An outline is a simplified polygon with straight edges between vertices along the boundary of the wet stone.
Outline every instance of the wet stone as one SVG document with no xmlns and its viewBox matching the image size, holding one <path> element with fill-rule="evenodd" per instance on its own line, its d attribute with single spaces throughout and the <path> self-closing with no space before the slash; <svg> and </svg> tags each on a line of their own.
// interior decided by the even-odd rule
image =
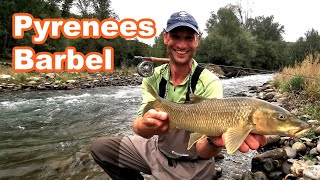
<svg viewBox="0 0 320 180">
<path fill-rule="evenodd" d="M 270 172 L 268 176 L 269 179 L 272 180 L 276 180 L 280 179 L 283 175 L 283 172 L 279 171 L 273 171 L 275 172 Z"/>
</svg>

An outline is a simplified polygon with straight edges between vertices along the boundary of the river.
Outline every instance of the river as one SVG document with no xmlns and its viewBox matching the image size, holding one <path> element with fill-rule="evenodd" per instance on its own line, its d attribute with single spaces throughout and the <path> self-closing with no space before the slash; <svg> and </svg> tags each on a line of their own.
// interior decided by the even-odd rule
<svg viewBox="0 0 320 180">
<path fill-rule="evenodd" d="M 0 94 L 0 179 L 100 179 L 104 178 L 103 174 L 88 155 L 87 151 L 92 141 L 98 137 L 107 136 L 112 136 L 132 134 L 131 129 L 131 123 L 139 106 L 141 99 L 141 86 L 110 86 L 90 89 L 78 89 L 57 91 L 5 92 Z M 248 94 L 248 90 L 249 86 L 259 86 L 272 79 L 272 75 L 254 75 L 250 76 L 222 80 L 225 97 L 232 96 L 238 93 L 243 93 Z M 218 162 L 222 167 L 224 173 L 223 177 L 229 177 L 233 172 L 238 173 L 250 168 L 250 159 L 256 152 L 251 152 L 247 154 L 237 153 L 231 156 L 227 156 L 224 160 Z"/>
</svg>

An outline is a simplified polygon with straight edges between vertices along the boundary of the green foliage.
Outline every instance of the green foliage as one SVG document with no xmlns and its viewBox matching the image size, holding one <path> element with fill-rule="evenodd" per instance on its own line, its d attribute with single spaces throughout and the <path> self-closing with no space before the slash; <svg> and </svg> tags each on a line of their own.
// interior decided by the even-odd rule
<svg viewBox="0 0 320 180">
<path fill-rule="evenodd" d="M 302 91 L 304 88 L 304 76 L 300 75 L 295 75 L 291 77 L 289 81 L 281 83 L 278 81 L 274 81 L 274 84 L 281 88 L 282 90 L 287 91 L 291 91 L 295 92 Z"/>
<path fill-rule="evenodd" d="M 256 39 L 263 40 L 276 41 L 280 41 L 283 39 L 282 35 L 284 32 L 284 26 L 276 22 L 273 22 L 274 18 L 273 16 L 266 17 L 262 16 L 261 16 L 256 17 L 256 18 L 248 20 L 248 22 L 246 25 L 252 34 L 258 38 Z"/>
<path fill-rule="evenodd" d="M 320 49 L 320 36 L 319 32 L 313 29 L 311 29 L 305 33 L 305 37 L 301 37 L 296 41 L 298 42 L 290 43 L 288 46 L 289 52 L 289 59 L 293 62 L 298 62 L 298 63 L 303 61 L 307 54 L 311 54 L 315 57 L 317 53 Z"/>
<path fill-rule="evenodd" d="M 310 118 L 315 119 L 316 119 L 320 120 L 320 105 L 319 103 L 317 104 L 309 104 L 303 107 L 303 111 L 307 112 L 310 116 Z"/>
<path fill-rule="evenodd" d="M 25 84 L 27 82 L 27 78 L 30 77 L 30 74 L 22 73 L 18 73 L 15 77 L 11 77 L 8 82 L 8 83 L 21 84 Z"/>
<path fill-rule="evenodd" d="M 279 89 L 281 86 L 281 82 L 279 80 L 275 80 L 271 82 L 271 86 L 277 89 Z"/>
<path fill-rule="evenodd" d="M 288 84 L 289 86 L 289 90 L 295 91 L 299 91 L 303 90 L 304 84 L 304 77 L 301 75 L 295 75 L 289 80 Z"/>
<path fill-rule="evenodd" d="M 151 56 L 158 57 L 166 57 L 167 55 L 167 49 L 164 43 L 163 35 L 164 31 L 164 29 L 160 34 L 159 36 L 155 37 L 155 43 L 152 47 L 152 49 Z"/>
<path fill-rule="evenodd" d="M 200 62 L 204 62 L 217 64 L 236 65 L 236 66 L 251 67 L 252 65 L 252 61 L 255 57 L 256 53 L 257 42 L 254 36 L 245 28 L 242 25 L 236 14 L 238 7 L 230 5 L 224 8 L 220 8 L 216 14 L 212 13 L 210 18 L 207 22 L 207 28 L 208 36 L 201 40 L 198 50 L 197 58 Z"/>
</svg>

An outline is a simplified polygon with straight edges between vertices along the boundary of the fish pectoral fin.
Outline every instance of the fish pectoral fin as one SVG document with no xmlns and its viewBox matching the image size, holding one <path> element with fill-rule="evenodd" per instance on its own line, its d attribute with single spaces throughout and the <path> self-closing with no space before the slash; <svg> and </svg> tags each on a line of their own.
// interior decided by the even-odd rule
<svg viewBox="0 0 320 180">
<path fill-rule="evenodd" d="M 206 135 L 201 134 L 194 132 L 195 133 L 191 133 L 190 136 L 188 144 L 187 150 L 190 150 L 193 145 L 200 140 L 207 137 L 206 136 Z"/>
<path fill-rule="evenodd" d="M 234 127 L 227 129 L 227 130 L 225 134 L 225 146 L 228 154 L 231 154 L 238 150 L 238 149 L 244 141 L 253 128 L 253 125 L 245 125 L 243 126 Z"/>
</svg>

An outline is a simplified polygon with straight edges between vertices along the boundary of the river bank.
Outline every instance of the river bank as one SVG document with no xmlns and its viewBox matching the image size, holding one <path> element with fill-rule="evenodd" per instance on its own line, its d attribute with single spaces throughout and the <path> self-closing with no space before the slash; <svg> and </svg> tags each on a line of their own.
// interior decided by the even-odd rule
<svg viewBox="0 0 320 180">
<path fill-rule="evenodd" d="M 56 73 L 13 73 L 9 68 L 11 67 L 0 67 L 0 92 L 17 91 L 32 91 L 55 90 L 68 90 L 80 88 L 82 89 L 89 88 L 109 86 L 125 86 L 130 85 L 135 86 L 141 84 L 143 78 L 136 73 L 134 68 L 118 69 L 113 72 L 109 73 L 102 72 L 98 73 L 81 72 L 77 73 L 70 73 L 66 72 Z"/>
<path fill-rule="evenodd" d="M 89 88 L 109 86 L 125 86 L 129 85 L 133 86 L 140 85 L 142 81 L 142 77 L 136 72 L 136 67 L 117 68 L 113 72 L 109 73 L 102 72 L 96 73 L 83 72 L 75 73 L 62 72 L 60 73 L 38 73 L 34 72 L 26 73 L 16 73 L 12 72 L 11 68 L 11 64 L 0 64 L 0 92 L 17 91 L 32 91 L 55 90 L 68 90 L 80 88 L 82 89 Z M 223 69 L 218 66 L 208 66 L 207 68 L 221 78 L 230 78 L 249 75 L 252 74 L 256 74 L 254 71 L 248 72 L 241 70 L 240 71 L 233 69 Z"/>
<path fill-rule="evenodd" d="M 282 91 L 273 87 L 271 81 L 258 88 L 254 86 L 250 88 L 251 93 L 255 93 L 257 98 L 276 104 L 285 108 L 298 117 L 309 124 L 311 126 L 311 130 L 300 137 L 296 138 L 282 137 L 275 135 L 271 135 L 267 136 L 268 142 L 266 146 L 262 147 L 257 150 L 258 154 L 253 157 L 251 163 L 251 170 L 234 176 L 233 179 L 270 179 L 274 180 L 281 179 L 285 180 L 294 179 L 303 179 L 316 180 L 320 179 L 320 121 L 303 110 L 299 109 L 303 103 L 307 103 L 307 101 L 297 97 L 294 94 Z M 318 101 L 313 103 L 319 103 Z"/>
</svg>

